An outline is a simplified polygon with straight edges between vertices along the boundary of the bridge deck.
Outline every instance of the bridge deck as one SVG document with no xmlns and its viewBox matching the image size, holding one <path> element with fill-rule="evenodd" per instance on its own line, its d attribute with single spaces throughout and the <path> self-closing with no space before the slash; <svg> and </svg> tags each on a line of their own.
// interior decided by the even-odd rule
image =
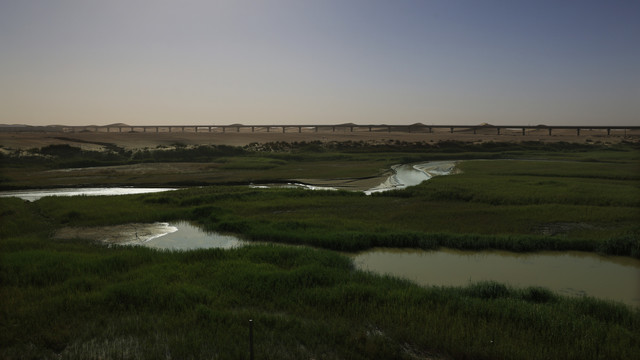
<svg viewBox="0 0 640 360">
<path fill-rule="evenodd" d="M 67 132 L 136 132 L 220 132 L 269 132 L 276 131 L 284 133 L 289 132 L 313 132 L 326 131 L 335 132 L 374 131 L 379 132 L 384 131 L 389 132 L 430 133 L 444 130 L 451 133 L 458 132 L 466 132 L 476 134 L 493 134 L 520 133 L 525 136 L 529 132 L 542 132 L 551 135 L 557 130 L 574 130 L 578 136 L 585 131 L 597 131 L 606 132 L 608 136 L 613 132 L 640 131 L 640 126 L 559 126 L 485 125 L 425 125 L 421 124 L 407 125 L 344 124 L 340 125 L 139 125 L 73 126 L 64 126 L 61 130 Z"/>
</svg>

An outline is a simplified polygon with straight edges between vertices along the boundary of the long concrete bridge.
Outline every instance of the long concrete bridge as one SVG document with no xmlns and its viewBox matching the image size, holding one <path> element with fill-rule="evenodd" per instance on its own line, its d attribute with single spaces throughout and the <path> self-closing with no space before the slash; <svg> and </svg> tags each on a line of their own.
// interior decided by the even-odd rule
<svg viewBox="0 0 640 360">
<path fill-rule="evenodd" d="M 226 125 L 123 125 L 117 125 L 91 126 L 64 126 L 61 130 L 65 132 L 113 132 L 117 133 L 130 132 L 148 132 L 152 133 L 167 132 L 203 132 L 207 133 L 216 132 L 224 133 L 229 132 L 298 132 L 352 132 L 356 131 L 383 132 L 432 133 L 436 131 L 457 132 L 461 132 L 477 134 L 498 134 L 515 133 L 524 135 L 532 131 L 546 133 L 551 136 L 554 131 L 565 130 L 575 131 L 575 135 L 580 135 L 582 131 L 598 131 L 610 135 L 614 132 L 627 134 L 629 132 L 640 133 L 640 126 L 552 126 L 538 125 L 534 126 L 512 125 L 427 125 L 423 124 L 403 125 L 371 125 L 351 124 L 329 125 L 244 125 L 240 124 Z"/>
</svg>

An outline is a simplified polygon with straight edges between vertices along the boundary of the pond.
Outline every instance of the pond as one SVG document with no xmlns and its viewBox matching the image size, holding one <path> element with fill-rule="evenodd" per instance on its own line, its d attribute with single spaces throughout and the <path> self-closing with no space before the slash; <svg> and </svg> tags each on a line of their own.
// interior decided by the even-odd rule
<svg viewBox="0 0 640 360">
<path fill-rule="evenodd" d="M 553 252 L 517 253 L 495 250 L 475 252 L 446 249 L 433 250 L 393 249 L 384 248 L 349 254 L 358 269 L 379 274 L 386 274 L 410 280 L 424 286 L 462 286 L 481 281 L 495 281 L 522 288 L 534 286 L 547 288 L 559 294 L 573 296 L 589 296 L 617 301 L 640 308 L 640 260 L 626 257 L 606 256 L 583 252 Z M 92 239 L 112 244 L 140 245 L 158 249 L 183 250 L 202 248 L 233 248 L 252 244 L 233 236 L 204 231 L 187 221 L 174 223 L 132 224 L 95 228 L 73 228 L 63 229 L 55 236 L 59 238 L 79 238 Z"/>
<path fill-rule="evenodd" d="M 356 268 L 380 274 L 386 274 L 410 280 L 424 286 L 463 286 L 482 281 L 495 281 L 518 287 L 544 287 L 563 295 L 579 296 L 586 295 L 598 298 L 618 301 L 640 308 L 640 260 L 626 257 L 614 256 L 602 256 L 597 254 L 584 252 L 555 252 L 517 253 L 495 250 L 480 251 L 478 252 L 443 249 L 433 251 L 406 249 L 375 249 L 352 255 Z"/>
<path fill-rule="evenodd" d="M 228 249 L 249 244 L 235 236 L 206 231 L 188 222 L 181 222 L 171 223 L 133 223 L 118 225 L 94 227 L 70 227 L 59 229 L 53 237 L 59 239 L 70 239 L 77 238 L 96 241 L 111 245 L 138 245 L 152 248 L 170 250 L 190 250 L 195 249 L 218 248 Z"/>
<path fill-rule="evenodd" d="M 152 248 L 174 250 L 182 250 L 201 249 L 214 248 L 231 249 L 249 244 L 248 242 L 240 240 L 237 236 L 221 234 L 216 232 L 208 232 L 187 222 L 180 222 L 172 225 L 176 230 L 161 236 L 154 237 L 143 243 L 143 245 Z"/>
</svg>

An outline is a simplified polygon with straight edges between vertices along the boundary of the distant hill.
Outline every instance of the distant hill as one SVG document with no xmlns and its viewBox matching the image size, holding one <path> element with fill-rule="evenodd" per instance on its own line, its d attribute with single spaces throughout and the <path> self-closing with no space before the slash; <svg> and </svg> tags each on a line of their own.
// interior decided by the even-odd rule
<svg viewBox="0 0 640 360">
<path fill-rule="evenodd" d="M 0 130 L 5 131 L 37 131 L 56 130 L 65 127 L 62 125 L 53 125 L 39 126 L 35 126 L 23 124 L 0 124 Z"/>
<path fill-rule="evenodd" d="M 29 127 L 29 125 L 21 124 L 0 124 L 0 127 Z"/>
</svg>

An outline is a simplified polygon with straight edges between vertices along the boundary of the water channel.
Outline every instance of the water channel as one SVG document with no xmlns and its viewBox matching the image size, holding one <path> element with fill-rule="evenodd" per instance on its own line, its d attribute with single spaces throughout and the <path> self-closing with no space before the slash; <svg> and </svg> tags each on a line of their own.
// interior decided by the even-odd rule
<svg viewBox="0 0 640 360">
<path fill-rule="evenodd" d="M 454 169 L 457 161 L 433 161 L 414 164 L 404 164 L 396 165 L 392 167 L 393 174 L 380 184 L 370 189 L 363 189 L 364 193 L 368 195 L 372 193 L 407 188 L 405 187 L 414 186 L 435 176 L 446 175 L 450 174 Z M 99 188 L 72 188 L 2 191 L 0 193 L 0 197 L 16 197 L 28 201 L 36 201 L 43 197 L 52 196 L 110 196 L 151 193 L 177 190 L 174 188 L 151 188 L 129 187 L 103 187 Z M 337 188 L 325 186 L 316 186 L 308 184 L 290 183 L 284 184 L 256 185 L 249 185 L 255 188 L 284 187 L 288 187 L 301 188 L 311 190 L 337 190 Z"/>
<path fill-rule="evenodd" d="M 29 190 L 6 191 L 0 192 L 0 197 L 16 197 L 28 201 L 36 201 L 43 197 L 52 196 L 106 196 L 123 195 L 151 193 L 177 190 L 173 188 L 150 188 L 128 187 L 102 187 L 100 188 L 69 188 L 51 189 Z"/>
</svg>

